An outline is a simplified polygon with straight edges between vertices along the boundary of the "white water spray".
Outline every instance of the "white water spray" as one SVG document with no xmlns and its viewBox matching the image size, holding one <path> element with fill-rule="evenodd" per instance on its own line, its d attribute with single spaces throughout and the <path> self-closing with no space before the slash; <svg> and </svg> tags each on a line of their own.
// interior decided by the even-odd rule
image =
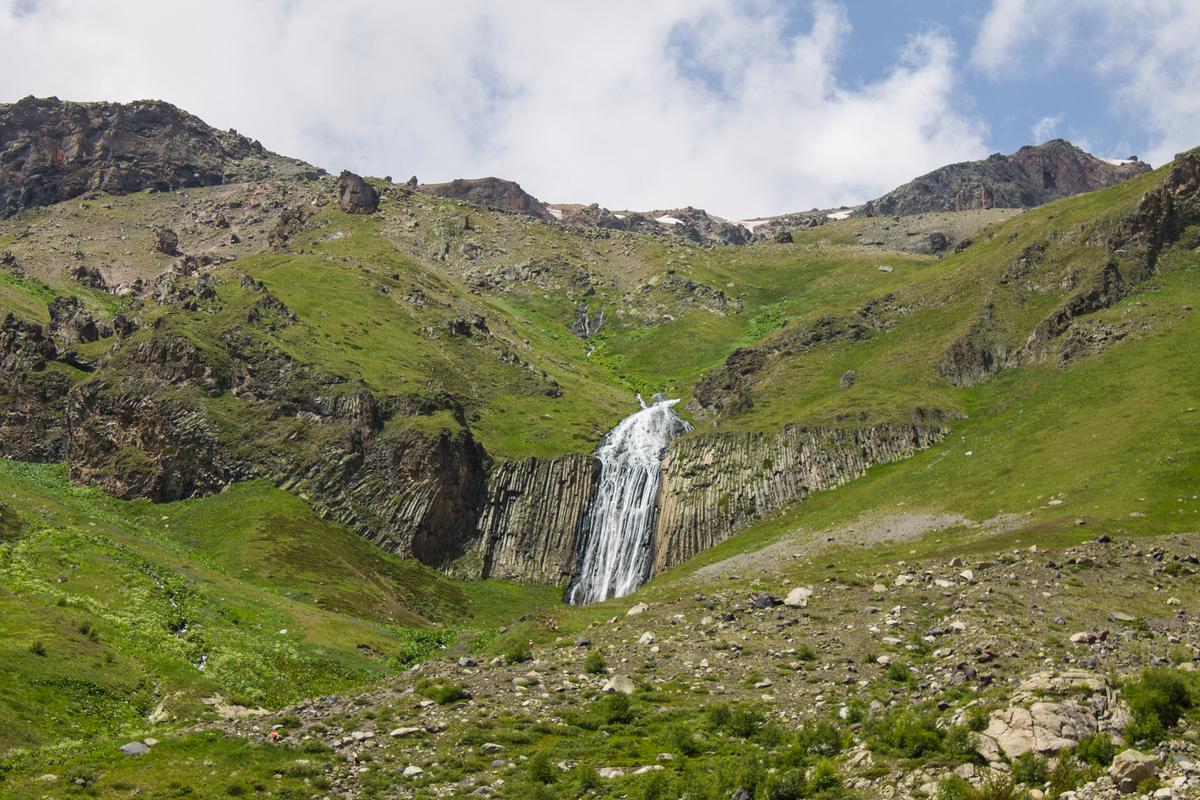
<svg viewBox="0 0 1200 800">
<path fill-rule="evenodd" d="M 583 548 L 578 569 L 568 591 L 567 602 L 580 605 L 629 594 L 648 579 L 652 564 L 654 527 L 656 522 L 660 464 L 670 441 L 692 428 L 671 409 L 678 402 L 656 394 L 649 406 L 638 395 L 641 410 L 621 421 L 605 438 L 595 454 L 600 462 L 600 482 L 583 523 L 582 538 Z"/>
</svg>

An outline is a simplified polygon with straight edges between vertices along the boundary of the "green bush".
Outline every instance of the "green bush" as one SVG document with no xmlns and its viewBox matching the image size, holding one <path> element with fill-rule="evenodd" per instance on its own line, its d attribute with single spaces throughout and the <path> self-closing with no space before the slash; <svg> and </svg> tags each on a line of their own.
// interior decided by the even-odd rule
<svg viewBox="0 0 1200 800">
<path fill-rule="evenodd" d="M 767 785 L 767 800 L 802 800 L 807 797 L 809 788 L 804 769 L 798 768 L 777 773 L 770 779 Z"/>
<path fill-rule="evenodd" d="M 1056 797 L 1065 792 L 1074 790 L 1084 783 L 1102 774 L 1103 770 L 1094 766 L 1085 766 L 1074 755 L 1067 753 L 1060 753 L 1058 757 L 1054 768 L 1049 775 L 1049 796 Z"/>
<path fill-rule="evenodd" d="M 720 730 L 727 727 L 732 716 L 732 710 L 728 704 L 723 703 L 719 703 L 708 708 L 705 715 L 709 727 L 714 730 Z"/>
<path fill-rule="evenodd" d="M 446 705 L 472 697 L 462 685 L 443 679 L 426 679 L 417 682 L 416 688 L 419 693 L 441 705 Z"/>
<path fill-rule="evenodd" d="M 1136 680 L 1127 681 L 1123 687 L 1123 692 L 1132 714 L 1132 719 L 1125 731 L 1125 738 L 1132 743 L 1156 744 L 1166 737 L 1168 731 L 1175 726 L 1186 711 L 1194 706 L 1193 687 L 1182 672 L 1172 669 L 1145 669 Z"/>
<path fill-rule="evenodd" d="M 609 725 L 618 724 L 627 724 L 633 721 L 635 714 L 629 696 L 621 693 L 613 693 L 602 699 L 599 703 L 599 711 L 601 719 Z"/>
<path fill-rule="evenodd" d="M 683 723 L 676 723 L 668 729 L 668 740 L 682 756 L 691 757 L 699 754 L 702 749 L 691 728 Z"/>
<path fill-rule="evenodd" d="M 831 759 L 821 758 L 815 765 L 809 778 L 809 785 L 811 790 L 816 793 L 827 792 L 840 788 L 842 781 L 835 763 Z"/>
<path fill-rule="evenodd" d="M 523 642 L 516 642 L 503 653 L 506 664 L 511 664 L 524 663 L 532 660 L 532 654 L 528 645 Z"/>
<path fill-rule="evenodd" d="M 967 780 L 958 775 L 952 774 L 943 778 L 938 782 L 934 800 L 971 800 L 974 789 Z"/>
<path fill-rule="evenodd" d="M 530 779 L 537 783 L 548 784 L 554 782 L 557 777 L 557 770 L 551 762 L 547 753 L 543 750 L 535 753 L 529 760 L 527 764 L 527 771 Z"/>
<path fill-rule="evenodd" d="M 1045 783 L 1048 776 L 1048 765 L 1046 759 L 1031 749 L 1014 759 L 1011 765 L 1011 775 L 1014 782 L 1033 786 Z"/>
<path fill-rule="evenodd" d="M 868 747 L 874 751 L 907 758 L 920 758 L 937 754 L 941 752 L 942 735 L 932 718 L 904 708 L 870 720 L 864 726 Z"/>
<path fill-rule="evenodd" d="M 32 654 L 42 657 L 46 656 L 46 649 L 44 645 L 41 641 L 35 641 L 30 645 L 29 650 Z"/>
<path fill-rule="evenodd" d="M 757 709 L 746 705 L 739 705 L 732 710 L 727 727 L 730 733 L 741 738 L 749 739 L 754 737 L 759 731 L 762 726 L 762 716 Z"/>
<path fill-rule="evenodd" d="M 794 746 L 806 756 L 833 756 L 841 752 L 847 744 L 847 732 L 829 720 L 808 721 L 794 737 Z"/>
<path fill-rule="evenodd" d="M 1074 751 L 1075 757 L 1084 763 L 1103 768 L 1107 768 L 1119 750 L 1107 733 L 1098 733 L 1080 740 Z"/>
<path fill-rule="evenodd" d="M 589 674 L 600 674 L 605 672 L 606 668 L 606 663 L 603 654 L 598 650 L 590 650 L 584 658 L 584 671 Z"/>
</svg>

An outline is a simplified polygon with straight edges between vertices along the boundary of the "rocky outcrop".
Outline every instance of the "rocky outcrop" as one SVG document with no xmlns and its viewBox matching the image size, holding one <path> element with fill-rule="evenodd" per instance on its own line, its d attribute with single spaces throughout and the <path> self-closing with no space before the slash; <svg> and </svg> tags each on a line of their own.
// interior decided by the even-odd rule
<svg viewBox="0 0 1200 800">
<path fill-rule="evenodd" d="M 99 379 L 76 386 L 66 400 L 65 420 L 69 441 L 66 458 L 70 475 L 74 481 L 98 485 L 111 495 L 124 499 L 145 498 L 160 502 L 214 493 L 232 481 L 246 479 L 253 474 L 248 464 L 234 456 L 223 442 L 219 430 L 202 405 L 154 392 L 154 388 L 123 380 L 118 387 Z"/>
<path fill-rule="evenodd" d="M 1133 158 L 1115 164 L 1095 157 L 1064 140 L 1058 139 L 1036 146 L 1026 146 L 1010 155 L 994 154 L 985 160 L 948 165 L 920 177 L 865 205 L 860 213 L 867 216 L 882 215 L 909 215 L 930 212 L 996 208 L 1029 208 L 1057 199 L 1106 187 L 1150 170 L 1150 166 Z"/>
<path fill-rule="evenodd" d="M 67 428 L 62 414 L 65 401 L 73 383 L 67 371 L 46 368 L 59 357 L 56 346 L 44 333 L 42 326 L 21 320 L 9 312 L 0 327 L 0 394 L 5 400 L 0 409 L 0 457 L 41 462 L 62 460 L 67 450 Z"/>
<path fill-rule="evenodd" d="M 751 235 L 748 229 L 741 225 L 711 216 L 705 210 L 689 207 L 684 208 L 652 211 L 646 215 L 667 227 L 674 234 L 699 244 L 712 244 L 743 245 L 750 241 Z"/>
<path fill-rule="evenodd" d="M 154 238 L 152 245 L 152 251 L 171 256 L 179 255 L 178 244 L 179 246 L 179 236 L 175 231 L 166 228 L 158 227 L 153 230 Z"/>
<path fill-rule="evenodd" d="M 66 345 L 94 342 L 100 340 L 102 331 L 91 314 L 76 296 L 56 296 L 49 305 L 50 321 L 47 327 L 47 335 Z"/>
<path fill-rule="evenodd" d="M 553 219 L 545 204 L 541 201 L 524 191 L 518 183 L 493 177 L 476 179 L 457 179 L 447 183 L 417 185 L 415 190 L 428 194 L 451 198 L 461 202 L 502 211 L 524 214 L 546 220 Z"/>
<path fill-rule="evenodd" d="M 372 214 L 378 209 L 379 201 L 379 193 L 361 177 L 348 171 L 343 171 L 339 177 L 337 185 L 339 205 L 344 212 L 354 214 Z"/>
<path fill-rule="evenodd" d="M 295 174 L 317 175 L 319 171 L 305 164 L 270 154 L 262 145 L 232 131 L 219 131 L 167 102 L 155 101 L 79 103 L 29 97 L 15 103 L 0 105 L 0 219 L 27 208 L 51 204 L 92 192 L 124 194 L 148 189 L 166 191 L 265 177 L 286 167 Z"/>
<path fill-rule="evenodd" d="M 1102 732 L 1119 735 L 1130 719 L 1129 711 L 1121 701 L 1114 685 L 1101 674 L 1075 668 L 1061 672 L 1042 672 L 1031 676 L 1022 683 L 1010 699 L 1010 707 L 991 712 L 986 729 L 977 737 L 979 754 L 990 762 L 1014 759 L 1030 751 L 1050 757 L 1061 751 L 1073 749 L 1081 739 Z"/>
<path fill-rule="evenodd" d="M 775 434 L 753 433 L 711 433 L 673 441 L 664 460 L 658 525 L 655 540 L 654 572 L 673 566 L 728 538 L 738 529 L 813 492 L 833 488 L 861 476 L 871 466 L 905 458 L 941 439 L 942 429 L 925 425 L 882 425 L 861 429 L 815 428 L 792 425 Z"/>
</svg>

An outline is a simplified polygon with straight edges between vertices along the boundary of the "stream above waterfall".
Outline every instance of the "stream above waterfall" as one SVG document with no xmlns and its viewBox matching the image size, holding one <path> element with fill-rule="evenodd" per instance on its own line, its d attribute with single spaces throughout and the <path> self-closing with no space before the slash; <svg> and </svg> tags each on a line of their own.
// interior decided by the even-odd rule
<svg viewBox="0 0 1200 800">
<path fill-rule="evenodd" d="M 581 605 L 630 594 L 649 578 L 653 559 L 653 549 L 662 459 L 670 442 L 692 428 L 674 412 L 673 407 L 678 402 L 657 394 L 648 405 L 638 395 L 640 410 L 624 419 L 608 433 L 595 454 L 600 463 L 599 482 L 582 523 L 582 547 L 576 572 L 567 593 L 567 603 Z"/>
</svg>

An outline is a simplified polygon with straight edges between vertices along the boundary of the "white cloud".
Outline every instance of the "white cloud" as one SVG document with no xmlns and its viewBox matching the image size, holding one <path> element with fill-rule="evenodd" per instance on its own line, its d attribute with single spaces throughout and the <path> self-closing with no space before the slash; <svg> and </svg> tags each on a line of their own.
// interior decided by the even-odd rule
<svg viewBox="0 0 1200 800">
<path fill-rule="evenodd" d="M 1041 70 L 1078 67 L 1091 72 L 1107 92 L 1114 115 L 1142 132 L 1150 145 L 1149 152 L 1140 154 L 1151 163 L 1164 163 L 1180 151 L 1200 145 L 1200 46 L 1200 4 L 1192 0 L 995 0 L 984 20 L 971 57 L 972 63 L 997 80 Z"/>
<path fill-rule="evenodd" d="M 1040 144 L 1052 138 L 1060 127 L 1065 117 L 1065 113 L 1060 113 L 1056 115 L 1045 116 L 1036 121 L 1031 128 L 1031 133 L 1034 144 Z"/>
<path fill-rule="evenodd" d="M 692 204 L 735 217 L 863 201 L 936 166 L 986 154 L 983 128 L 956 95 L 956 58 L 952 42 L 936 33 L 915 36 L 887 74 L 851 89 L 839 82 L 837 66 L 850 25 L 843 7 L 818 0 L 797 27 L 795 4 L 783 0 L 568 3 L 504 2 L 409 3 L 217 0 L 185 4 L 146 0 L 0 0 L 0 98 L 55 94 L 65 99 L 167 99 L 220 127 L 235 127 L 280 152 L 301 157 L 327 168 L 435 180 L 493 174 L 516 179 L 538 196 L 555 201 L 598 201 L 610 207 L 647 209 Z"/>
</svg>

